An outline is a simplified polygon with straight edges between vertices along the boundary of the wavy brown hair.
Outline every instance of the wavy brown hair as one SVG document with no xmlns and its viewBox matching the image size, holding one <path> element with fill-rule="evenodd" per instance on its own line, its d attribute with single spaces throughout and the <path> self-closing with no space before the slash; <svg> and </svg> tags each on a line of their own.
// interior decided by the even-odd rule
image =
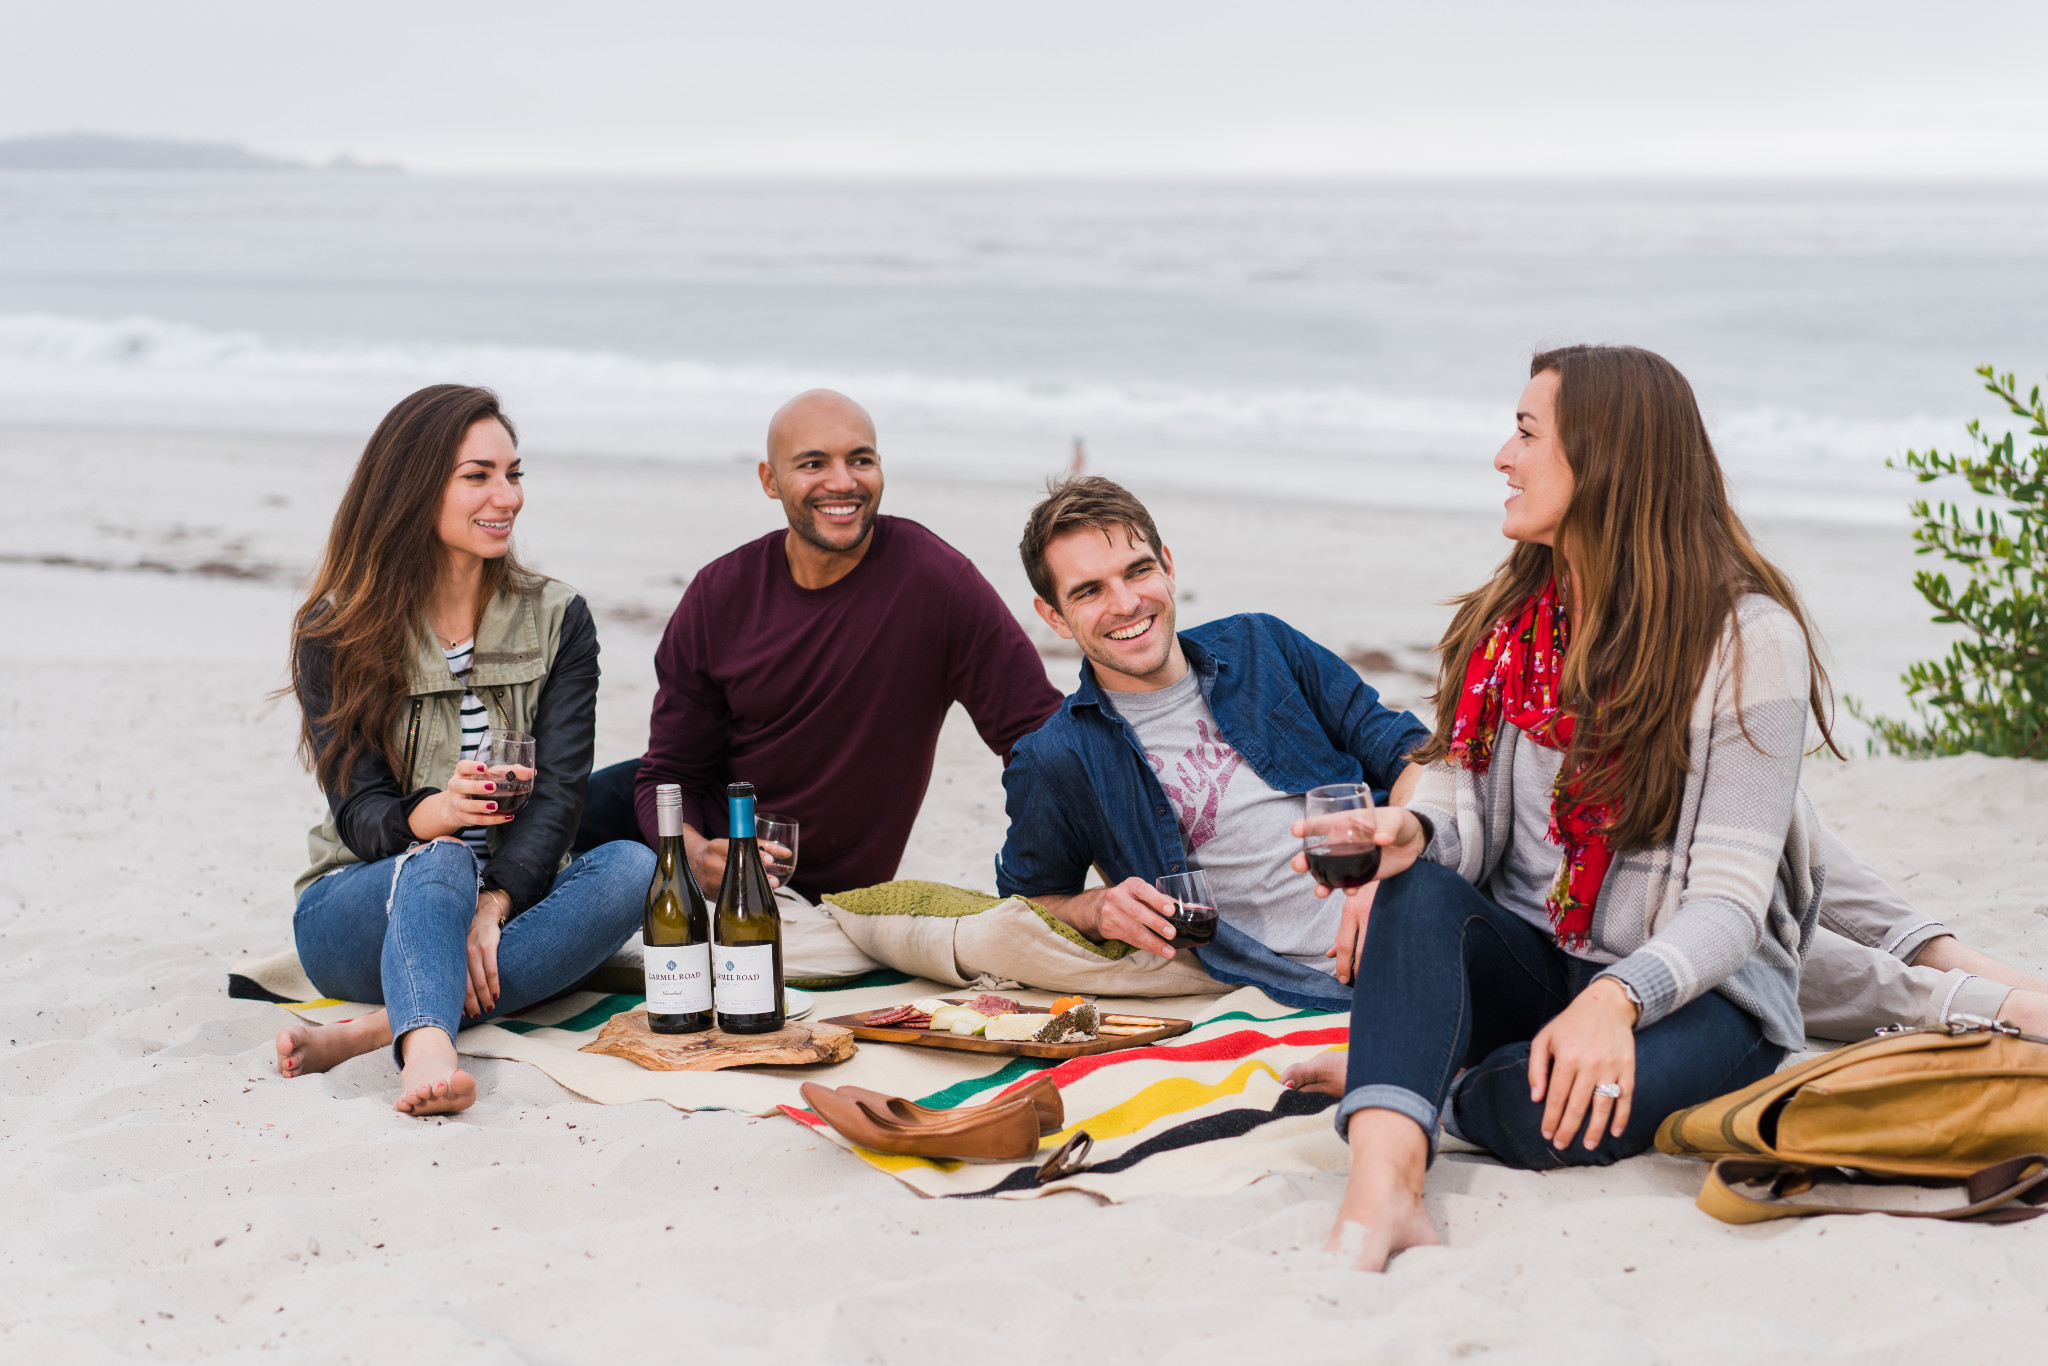
<svg viewBox="0 0 2048 1366">
<path fill-rule="evenodd" d="M 365 447 L 333 520 L 321 565 L 293 624 L 289 692 L 299 692 L 303 647 L 324 646 L 330 657 L 328 711 L 316 718 L 302 708 L 299 753 L 325 790 L 333 791 L 367 750 L 381 752 L 402 784 L 404 757 L 393 745 L 393 721 L 409 690 L 409 669 L 419 647 L 426 606 L 445 562 L 437 524 L 462 441 L 477 422 L 497 420 L 516 443 L 516 433 L 493 391 L 445 383 L 421 389 L 399 402 L 383 419 Z M 484 563 L 478 610 L 503 586 L 529 593 L 541 582 L 508 554 Z M 314 726 L 329 730 L 332 740 L 321 753 L 314 745 Z"/>
<path fill-rule="evenodd" d="M 1809 705 L 1824 744 L 1834 752 L 1829 684 L 1805 613 L 1789 578 L 1760 553 L 1727 497 L 1723 476 L 1690 384 L 1661 356 L 1635 347 L 1571 346 L 1535 354 L 1529 375 L 1557 372 L 1556 425 L 1574 486 L 1553 547 L 1518 543 L 1483 587 L 1453 600 L 1457 612 L 1439 644 L 1436 733 L 1410 757 L 1422 764 L 1445 759 L 1468 660 L 1497 620 L 1519 609 L 1555 576 L 1573 610 L 1572 633 L 1561 680 L 1561 696 L 1576 725 L 1562 772 L 1585 804 L 1612 803 L 1617 815 L 1606 837 L 1617 850 L 1654 846 L 1672 838 L 1689 767 L 1689 714 L 1740 596 L 1763 593 L 1791 612 L 1806 638 L 1810 670 Z M 1567 572 L 1566 546 L 1579 572 Z"/>
</svg>

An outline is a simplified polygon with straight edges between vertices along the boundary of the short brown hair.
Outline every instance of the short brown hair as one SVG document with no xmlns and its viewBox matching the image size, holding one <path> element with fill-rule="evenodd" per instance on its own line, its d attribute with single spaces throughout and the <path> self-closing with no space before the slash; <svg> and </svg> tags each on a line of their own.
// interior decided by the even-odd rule
<svg viewBox="0 0 2048 1366">
<path fill-rule="evenodd" d="M 1046 497 L 1031 511 L 1019 549 L 1025 573 L 1036 595 L 1057 610 L 1056 588 L 1044 558 L 1051 543 L 1074 530 L 1093 529 L 1106 532 L 1119 528 L 1147 543 L 1156 555 L 1163 555 L 1163 544 L 1153 519 L 1142 503 L 1121 485 L 1098 475 L 1048 481 Z"/>
</svg>

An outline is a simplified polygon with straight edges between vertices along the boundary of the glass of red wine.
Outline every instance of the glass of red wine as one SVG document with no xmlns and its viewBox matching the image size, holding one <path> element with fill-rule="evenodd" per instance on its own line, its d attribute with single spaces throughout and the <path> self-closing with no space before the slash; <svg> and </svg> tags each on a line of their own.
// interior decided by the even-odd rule
<svg viewBox="0 0 2048 1366">
<path fill-rule="evenodd" d="M 756 812 L 756 836 L 765 869 L 778 886 L 789 886 L 797 865 L 799 824 L 796 820 L 776 813 Z"/>
<path fill-rule="evenodd" d="M 530 797 L 534 789 L 536 774 L 536 741 L 530 734 L 494 727 L 485 731 L 479 741 L 474 761 L 483 766 L 490 781 L 496 785 L 488 799 L 496 801 L 500 813 L 516 813 Z"/>
<path fill-rule="evenodd" d="M 1371 824 L 1349 813 L 1368 811 L 1375 805 L 1370 788 L 1362 783 L 1340 783 L 1313 788 L 1305 795 L 1306 819 L 1303 846 L 1310 873 L 1320 885 L 1349 892 L 1372 881 L 1379 868 L 1380 849 L 1371 839 Z"/>
<path fill-rule="evenodd" d="M 1164 917 L 1175 927 L 1175 943 L 1199 945 L 1210 943 L 1215 935 L 1218 917 L 1205 872 L 1199 869 L 1192 869 L 1187 872 L 1160 876 L 1155 883 L 1156 889 L 1174 901 L 1174 909 Z"/>
</svg>

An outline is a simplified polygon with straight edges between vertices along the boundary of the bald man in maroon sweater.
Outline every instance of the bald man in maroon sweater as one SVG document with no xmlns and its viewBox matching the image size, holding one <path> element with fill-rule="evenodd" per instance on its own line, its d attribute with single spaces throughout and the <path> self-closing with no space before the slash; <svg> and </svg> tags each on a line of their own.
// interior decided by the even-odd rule
<svg viewBox="0 0 2048 1366">
<path fill-rule="evenodd" d="M 701 886 L 715 897 L 726 859 L 724 784 L 741 780 L 757 787 L 760 808 L 800 821 L 800 856 L 793 886 L 809 898 L 893 879 L 929 782 L 939 731 L 952 702 L 964 704 L 985 744 L 1006 761 L 1012 746 L 1057 710 L 1062 700 L 1021 627 L 969 560 L 919 523 L 878 514 L 884 482 L 872 419 L 857 403 L 832 391 L 813 390 L 794 398 L 773 416 L 759 473 L 765 494 L 783 503 L 789 525 L 712 562 L 691 581 L 656 652 L 657 689 L 646 756 L 594 774 L 581 837 L 617 837 L 628 784 L 640 838 L 655 843 L 654 789 L 675 782 L 683 791 L 686 849 Z"/>
</svg>

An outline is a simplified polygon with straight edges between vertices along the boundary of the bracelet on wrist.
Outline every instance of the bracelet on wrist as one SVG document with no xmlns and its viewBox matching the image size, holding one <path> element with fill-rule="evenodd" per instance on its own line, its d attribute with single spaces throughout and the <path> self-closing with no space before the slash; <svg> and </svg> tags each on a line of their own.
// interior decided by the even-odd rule
<svg viewBox="0 0 2048 1366">
<path fill-rule="evenodd" d="M 1434 839 L 1434 826 L 1432 820 L 1426 815 L 1411 809 L 1409 813 L 1416 819 L 1422 831 L 1423 837 L 1423 850 L 1426 851 Z"/>
</svg>

